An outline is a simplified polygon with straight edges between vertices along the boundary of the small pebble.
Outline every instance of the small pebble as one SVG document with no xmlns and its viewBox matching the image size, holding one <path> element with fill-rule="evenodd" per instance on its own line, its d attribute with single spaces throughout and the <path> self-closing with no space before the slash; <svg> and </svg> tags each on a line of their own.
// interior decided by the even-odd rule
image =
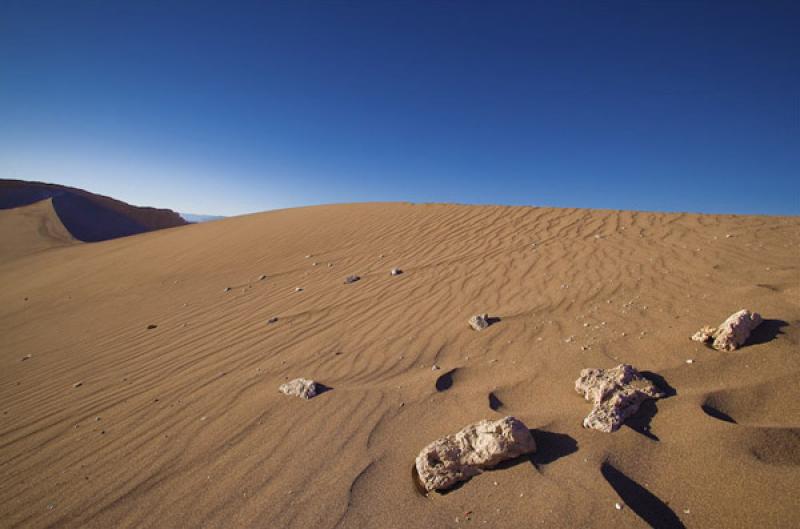
<svg viewBox="0 0 800 529">
<path fill-rule="evenodd" d="M 278 317 L 272 317 L 266 322 L 269 324 L 276 323 L 278 321 Z"/>
<path fill-rule="evenodd" d="M 232 290 L 231 289 L 230 287 L 225 287 L 224 290 L 224 292 L 228 292 Z"/>
<path fill-rule="evenodd" d="M 80 381 L 73 384 L 73 388 L 77 388 L 81 386 L 82 386 L 83 383 L 84 382 Z"/>
<path fill-rule="evenodd" d="M 615 508 L 618 510 L 622 510 L 623 506 L 619 503 L 615 503 Z"/>
<path fill-rule="evenodd" d="M 692 359 L 687 359 L 686 362 L 688 364 L 693 364 L 694 360 Z"/>
<path fill-rule="evenodd" d="M 441 368 L 438 365 L 434 364 L 431 369 L 433 371 L 439 370 Z"/>
</svg>

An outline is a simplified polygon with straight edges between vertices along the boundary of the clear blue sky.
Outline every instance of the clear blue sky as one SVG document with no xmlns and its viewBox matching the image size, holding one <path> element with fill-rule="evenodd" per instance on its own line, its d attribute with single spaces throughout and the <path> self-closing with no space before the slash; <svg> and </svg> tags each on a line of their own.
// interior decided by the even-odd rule
<svg viewBox="0 0 800 529">
<path fill-rule="evenodd" d="M 307 204 L 380 200 L 510 204 L 707 212 L 800 214 L 800 1 L 552 1 L 540 2 L 334 1 L 212 2 L 190 1 L 5 1 L 0 2 L 0 176 L 70 184 L 138 204 L 225 215 Z"/>
</svg>

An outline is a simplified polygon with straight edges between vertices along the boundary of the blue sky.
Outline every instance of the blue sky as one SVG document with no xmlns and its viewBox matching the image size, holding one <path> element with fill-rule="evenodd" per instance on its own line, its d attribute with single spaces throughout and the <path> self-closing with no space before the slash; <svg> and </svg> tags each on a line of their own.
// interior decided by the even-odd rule
<svg viewBox="0 0 800 529">
<path fill-rule="evenodd" d="M 797 2 L 734 1 L 536 2 L 337 1 L 333 2 L 20 1 L 6 0 L 0 6 L 0 178 L 34 179 L 78 186 L 137 204 L 224 215 L 311 204 L 381 200 L 800 215 L 800 8 Z"/>
</svg>

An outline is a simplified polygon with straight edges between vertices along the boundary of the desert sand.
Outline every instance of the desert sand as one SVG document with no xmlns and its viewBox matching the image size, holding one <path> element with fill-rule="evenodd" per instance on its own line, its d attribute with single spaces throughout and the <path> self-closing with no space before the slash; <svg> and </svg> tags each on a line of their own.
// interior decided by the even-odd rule
<svg viewBox="0 0 800 529">
<path fill-rule="evenodd" d="M 0 410 L 0 526 L 8 528 L 272 528 L 619 527 L 791 528 L 800 521 L 800 217 L 667 214 L 568 209 L 378 203 L 289 209 L 169 229 L 98 243 L 75 243 L 58 223 L 48 202 L 0 213 Z M 413 460 L 425 445 L 472 422 L 514 415 L 534 431 L 538 452 L 477 476 L 450 492 L 422 495 L 412 481 Z M 670 395 L 642 408 L 636 418 L 612 434 L 582 428 L 582 421 L 592 407 L 573 388 L 583 367 L 611 368 L 622 362 L 654 374 Z M 759 312 L 765 320 L 742 349 L 719 352 L 689 339 L 702 325 L 716 325 L 742 307 Z M 302 376 L 333 388 L 307 400 L 281 394 L 278 385 Z M 479 333 L 466 324 L 471 316 L 486 312 L 494 321 Z"/>
</svg>

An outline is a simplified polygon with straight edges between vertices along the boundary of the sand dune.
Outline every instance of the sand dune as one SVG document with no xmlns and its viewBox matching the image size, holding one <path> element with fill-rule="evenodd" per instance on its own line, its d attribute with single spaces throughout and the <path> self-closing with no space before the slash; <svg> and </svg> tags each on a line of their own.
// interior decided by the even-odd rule
<svg viewBox="0 0 800 529">
<path fill-rule="evenodd" d="M 55 211 L 51 199 L 46 199 L 31 205 L 9 210 L 0 210 L 0 232 L 2 236 L 0 240 L 0 262 L 11 260 L 48 249 L 74 244 L 77 242 L 63 225 Z"/>
<path fill-rule="evenodd" d="M 0 210 L 25 206 L 44 200 L 50 200 L 60 222 L 75 239 L 87 242 L 96 242 L 161 229 L 186 225 L 187 221 L 172 210 L 133 206 L 115 199 L 76 188 L 48 183 L 0 179 Z"/>
<path fill-rule="evenodd" d="M 43 242 L 39 223 L 53 212 L 31 217 L 26 208 L 1 212 L 0 308 L 0 470 L 0 517 L 3 527 L 264 527 L 419 528 L 442 527 L 795 527 L 800 516 L 800 411 L 797 378 L 800 373 L 800 218 L 385 203 L 312 207 L 262 213 L 98 243 L 71 245 L 55 225 Z M 410 479 L 414 458 L 424 445 L 473 421 L 513 414 L 535 430 L 538 454 L 475 477 L 447 494 L 420 495 Z M 646 406 L 633 422 L 611 435 L 581 428 L 591 406 L 572 389 L 582 367 L 612 367 L 623 361 L 660 376 L 673 395 Z M 721 353 L 688 339 L 701 325 L 719 323 L 740 307 L 758 311 L 766 319 L 744 349 Z M 278 385 L 296 377 L 314 378 L 333 389 L 308 401 L 279 394 Z M 500 319 L 480 333 L 468 329 L 467 318 L 481 311 Z M 345 285 L 350 273 L 362 279 Z"/>
</svg>

